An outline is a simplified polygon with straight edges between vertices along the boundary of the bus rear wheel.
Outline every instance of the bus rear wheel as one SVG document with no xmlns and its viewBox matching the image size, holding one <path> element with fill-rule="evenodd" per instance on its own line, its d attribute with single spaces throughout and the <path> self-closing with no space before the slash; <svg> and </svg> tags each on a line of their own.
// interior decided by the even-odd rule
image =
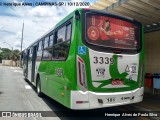
<svg viewBox="0 0 160 120">
<path fill-rule="evenodd" d="M 37 83 L 36 87 L 37 95 L 40 97 L 42 97 L 41 86 L 40 78 L 37 78 Z"/>
</svg>

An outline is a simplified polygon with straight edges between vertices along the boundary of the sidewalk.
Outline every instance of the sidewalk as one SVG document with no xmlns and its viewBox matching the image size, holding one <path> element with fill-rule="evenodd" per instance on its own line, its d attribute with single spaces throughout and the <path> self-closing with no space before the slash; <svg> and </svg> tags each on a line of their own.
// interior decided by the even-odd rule
<svg viewBox="0 0 160 120">
<path fill-rule="evenodd" d="M 138 103 L 138 105 L 150 110 L 155 111 L 160 111 L 160 91 L 159 90 L 155 90 L 155 91 L 154 95 L 151 90 L 151 92 L 146 92 L 144 93 L 144 97 L 142 102 Z"/>
</svg>

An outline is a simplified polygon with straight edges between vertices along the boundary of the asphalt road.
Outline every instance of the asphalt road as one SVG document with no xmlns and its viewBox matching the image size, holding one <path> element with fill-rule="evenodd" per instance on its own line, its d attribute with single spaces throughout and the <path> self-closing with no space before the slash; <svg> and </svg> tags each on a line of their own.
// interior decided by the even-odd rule
<svg viewBox="0 0 160 120">
<path fill-rule="evenodd" d="M 92 119 L 103 119 L 101 118 L 105 119 L 103 115 L 108 112 L 121 111 L 125 111 L 123 112 L 130 111 L 138 111 L 136 110 L 148 111 L 144 108 L 140 107 L 135 104 L 115 107 L 106 108 L 93 110 L 75 111 L 71 110 L 71 111 L 55 101 L 48 97 L 44 95 L 42 98 L 38 97 L 35 91 L 35 88 L 29 83 L 24 80 L 23 77 L 22 69 L 17 67 L 1 66 L 0 67 L 0 111 L 51 111 L 53 116 L 54 113 L 54 117 L 34 118 L 29 118 L 31 120 L 43 120 L 56 120 L 60 119 L 64 120 L 69 119 L 79 119 L 81 120 L 82 118 L 76 117 L 76 113 L 77 115 L 89 113 L 91 116 L 93 113 L 93 116 L 97 113 L 102 113 L 102 118 L 96 117 L 89 118 Z M 143 119 L 147 120 L 149 118 L 145 117 L 137 118 L 122 117 L 124 118 L 117 117 L 113 117 L 110 119 L 119 119 L 123 120 L 128 119 L 128 120 L 137 119 Z M 20 118 L 17 120 L 28 120 L 28 118 L 23 117 L 24 118 Z M 8 120 L 8 118 L 0 118 L 0 119 L 4 120 Z M 85 118 L 88 120 L 87 116 L 82 119 L 84 120 Z M 66 117 L 72 115 L 70 116 L 74 115 L 74 117 Z"/>
<path fill-rule="evenodd" d="M 52 109 L 57 110 L 56 105 L 54 108 L 50 108 L 50 105 L 47 105 L 52 102 L 48 101 L 50 102 L 47 101 L 52 99 L 39 98 L 36 93 L 34 87 L 28 83 L 23 79 L 23 75 L 22 70 L 21 68 L 4 66 L 0 66 L 0 111 L 52 111 Z M 52 120 L 52 118 L 43 118 L 43 120 L 47 120 L 50 119 Z M 58 119 L 60 118 L 56 116 L 56 113 L 54 119 L 60 120 Z M 37 118 L 40 120 L 41 120 L 41 118 Z M 23 118 L 26 119 L 28 118 Z"/>
</svg>

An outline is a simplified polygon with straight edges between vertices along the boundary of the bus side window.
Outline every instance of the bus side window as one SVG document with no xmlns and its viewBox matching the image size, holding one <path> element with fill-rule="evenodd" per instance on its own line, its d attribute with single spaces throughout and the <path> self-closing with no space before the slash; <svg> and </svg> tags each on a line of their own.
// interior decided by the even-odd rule
<svg viewBox="0 0 160 120">
<path fill-rule="evenodd" d="M 64 42 L 66 40 L 65 37 L 66 30 L 66 26 L 62 27 L 62 28 L 58 30 L 57 35 L 57 43 Z"/>
<path fill-rule="evenodd" d="M 54 45 L 57 44 L 57 32 L 55 32 L 54 37 L 54 44 L 53 42 Z"/>
<path fill-rule="evenodd" d="M 35 60 L 40 61 L 41 60 L 42 54 L 42 39 L 38 44 L 37 50 L 38 48 L 37 53 L 37 59 Z"/>
<path fill-rule="evenodd" d="M 37 52 L 39 48 L 39 43 L 37 43 Z"/>
<path fill-rule="evenodd" d="M 39 45 L 40 44 L 36 43 L 36 51 L 35 56 L 36 54 L 36 60 L 37 58 L 37 54 Z"/>
<path fill-rule="evenodd" d="M 49 47 L 52 46 L 53 46 L 53 42 L 54 38 L 53 40 L 54 36 L 53 33 L 51 36 L 50 34 L 49 41 Z"/>
<path fill-rule="evenodd" d="M 30 49 L 27 49 L 27 62 L 28 62 L 30 58 L 29 59 L 30 55 Z"/>
<path fill-rule="evenodd" d="M 66 39 L 66 40 L 70 40 L 71 38 L 71 34 L 72 30 L 71 29 L 71 24 L 67 25 L 67 26 Z"/>
<path fill-rule="evenodd" d="M 52 46 L 49 45 L 50 42 L 49 42 L 49 38 L 52 38 L 50 37 L 49 36 L 45 38 L 44 42 L 43 57 L 42 57 L 42 60 L 51 60 L 52 57 Z M 53 44 L 53 40 L 51 39 Z M 53 36 L 52 36 L 53 37 Z"/>
<path fill-rule="evenodd" d="M 42 48 L 42 41 L 40 41 L 39 44 L 38 50 L 41 50 Z"/>
<path fill-rule="evenodd" d="M 46 37 L 44 41 L 44 48 L 48 47 L 49 41 L 49 37 Z"/>
<path fill-rule="evenodd" d="M 30 51 L 29 59 L 31 62 L 32 58 L 33 48 L 31 46 Z"/>
<path fill-rule="evenodd" d="M 57 36 L 55 39 L 57 40 L 57 44 L 54 44 L 53 49 L 53 60 L 65 60 L 67 58 L 69 50 L 70 43 L 71 37 L 71 23 L 63 27 L 57 31 L 55 36 Z"/>
<path fill-rule="evenodd" d="M 45 43 L 44 38 L 42 41 L 41 50 L 45 49 L 44 48 L 44 41 Z"/>
</svg>

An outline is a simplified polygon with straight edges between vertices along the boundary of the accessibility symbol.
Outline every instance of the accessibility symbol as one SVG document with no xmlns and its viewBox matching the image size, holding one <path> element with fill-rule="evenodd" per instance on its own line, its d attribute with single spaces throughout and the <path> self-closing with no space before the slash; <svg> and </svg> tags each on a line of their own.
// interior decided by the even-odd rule
<svg viewBox="0 0 160 120">
<path fill-rule="evenodd" d="M 78 46 L 78 54 L 82 54 L 80 55 L 85 54 L 86 54 L 86 47 L 84 46 Z"/>
</svg>

